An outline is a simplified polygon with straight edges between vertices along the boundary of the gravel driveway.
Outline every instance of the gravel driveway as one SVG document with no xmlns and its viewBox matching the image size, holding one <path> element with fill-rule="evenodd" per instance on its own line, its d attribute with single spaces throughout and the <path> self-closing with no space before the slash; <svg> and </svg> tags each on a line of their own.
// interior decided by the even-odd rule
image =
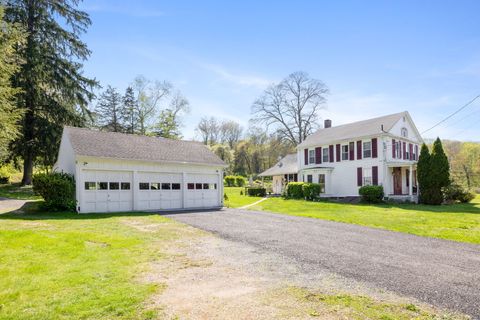
<svg viewBox="0 0 480 320">
<path fill-rule="evenodd" d="M 476 319 L 480 319 L 480 246 L 387 231 L 360 226 L 315 219 L 236 209 L 225 209 L 218 211 L 190 212 L 166 215 L 176 220 L 216 234 L 225 239 L 245 243 L 295 260 L 305 272 L 314 274 L 326 271 L 415 298 L 434 305 L 466 313 Z"/>
</svg>

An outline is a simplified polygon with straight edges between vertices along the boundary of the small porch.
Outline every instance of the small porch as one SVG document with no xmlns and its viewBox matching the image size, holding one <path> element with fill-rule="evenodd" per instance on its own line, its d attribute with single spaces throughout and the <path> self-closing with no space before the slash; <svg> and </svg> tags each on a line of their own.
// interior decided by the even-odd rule
<svg viewBox="0 0 480 320">
<path fill-rule="evenodd" d="M 416 163 L 389 163 L 386 168 L 387 172 L 386 176 L 386 182 L 384 187 L 385 191 L 385 197 L 397 201 L 407 201 L 418 202 L 418 191 L 416 169 Z"/>
</svg>

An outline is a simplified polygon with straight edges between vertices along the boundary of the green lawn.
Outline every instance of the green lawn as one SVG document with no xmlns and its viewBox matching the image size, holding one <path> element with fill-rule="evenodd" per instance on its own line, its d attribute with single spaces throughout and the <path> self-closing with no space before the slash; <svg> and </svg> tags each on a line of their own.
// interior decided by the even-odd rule
<svg viewBox="0 0 480 320">
<path fill-rule="evenodd" d="M 255 197 L 247 196 L 244 194 L 245 190 L 245 188 L 241 187 L 226 187 L 225 186 L 224 191 L 228 198 L 229 199 L 224 201 L 224 205 L 227 207 L 236 208 L 251 204 L 263 198 L 259 197 Z M 243 195 L 240 194 L 242 191 Z"/>
<path fill-rule="evenodd" d="M 32 186 L 20 186 L 20 183 L 14 183 L 10 184 L 0 184 L 0 197 L 10 198 L 14 199 L 31 200 L 37 200 L 41 199 L 41 197 L 34 194 L 32 188 Z"/>
<path fill-rule="evenodd" d="M 290 215 L 315 218 L 361 225 L 424 236 L 480 244 L 480 194 L 472 203 L 438 206 L 433 206 L 409 204 L 400 204 L 396 205 L 390 204 L 375 205 L 359 204 L 343 204 L 328 202 L 309 202 L 301 200 L 285 200 L 281 198 L 271 198 L 248 209 L 255 210 L 261 210 Z"/>
<path fill-rule="evenodd" d="M 159 249 L 166 242 L 180 237 L 183 226 L 158 215 L 140 214 L 90 215 L 79 215 L 71 213 L 53 214 L 43 214 L 39 213 L 22 215 L 10 213 L 0 215 L 0 319 L 148 319 L 156 316 L 157 310 L 146 308 L 145 303 L 150 295 L 163 288 L 162 286 L 142 282 L 140 275 L 148 269 L 148 262 L 163 259 L 166 255 Z M 148 226 L 148 232 L 139 230 L 138 226 Z"/>
</svg>

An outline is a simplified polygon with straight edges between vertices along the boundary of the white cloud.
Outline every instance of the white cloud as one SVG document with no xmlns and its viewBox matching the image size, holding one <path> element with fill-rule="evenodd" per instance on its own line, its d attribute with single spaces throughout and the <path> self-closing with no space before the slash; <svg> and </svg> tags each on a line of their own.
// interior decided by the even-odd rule
<svg viewBox="0 0 480 320">
<path fill-rule="evenodd" d="M 212 64 L 208 64 L 200 63 L 199 66 L 206 70 L 212 72 L 223 79 L 234 84 L 242 86 L 254 87 L 264 89 L 274 82 L 272 79 L 266 79 L 268 78 L 253 75 L 237 74 L 233 73 L 225 68 L 221 66 Z"/>
</svg>

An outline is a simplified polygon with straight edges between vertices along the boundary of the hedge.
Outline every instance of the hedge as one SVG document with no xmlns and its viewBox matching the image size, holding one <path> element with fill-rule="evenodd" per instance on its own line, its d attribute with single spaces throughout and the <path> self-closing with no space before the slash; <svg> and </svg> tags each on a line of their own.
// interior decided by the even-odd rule
<svg viewBox="0 0 480 320">
<path fill-rule="evenodd" d="M 287 184 L 286 191 L 286 196 L 287 198 L 300 199 L 304 198 L 303 188 L 304 182 L 290 182 Z"/>
<path fill-rule="evenodd" d="M 369 186 L 364 186 L 360 188 L 359 189 L 359 194 L 361 195 L 362 199 L 363 202 L 372 203 L 380 203 L 383 201 L 384 195 L 384 191 L 383 186 L 377 186 L 371 185 Z"/>
<path fill-rule="evenodd" d="M 321 188 L 320 184 L 316 183 L 304 183 L 302 186 L 303 195 L 306 200 L 310 200 L 311 201 L 319 197 L 321 189 Z"/>
<path fill-rule="evenodd" d="M 75 192 L 75 183 L 73 175 L 63 173 L 54 172 L 49 174 L 43 173 L 33 175 L 33 191 L 43 197 L 45 201 L 44 205 L 46 209 L 54 211 L 66 210 L 75 211 L 76 207 Z"/>
<path fill-rule="evenodd" d="M 247 190 L 246 191 L 248 196 L 252 196 L 265 197 L 266 195 L 266 188 L 258 187 L 249 187 L 245 189 Z"/>
<path fill-rule="evenodd" d="M 229 175 L 224 177 L 224 182 L 225 186 L 229 187 L 233 187 L 238 186 L 236 187 L 241 187 L 245 186 L 246 182 L 246 181 L 245 177 L 241 176 L 237 176 Z"/>
<path fill-rule="evenodd" d="M 454 203 L 456 202 L 467 203 L 471 201 L 475 198 L 475 194 L 466 189 L 459 185 L 454 183 L 451 183 L 451 184 L 443 189 L 444 198 L 447 203 Z"/>
</svg>

